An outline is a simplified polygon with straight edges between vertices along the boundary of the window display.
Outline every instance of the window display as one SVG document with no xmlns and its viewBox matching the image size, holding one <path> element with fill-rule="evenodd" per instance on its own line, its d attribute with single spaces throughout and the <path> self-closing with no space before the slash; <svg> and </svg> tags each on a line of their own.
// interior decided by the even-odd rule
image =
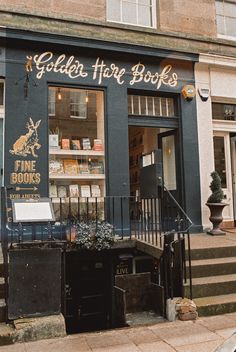
<svg viewBox="0 0 236 352">
<path fill-rule="evenodd" d="M 102 91 L 88 90 L 76 88 L 58 87 L 49 87 L 48 113 L 49 117 L 49 173 L 50 185 L 49 189 L 51 197 L 91 197 L 105 197 L 105 163 L 104 140 L 104 99 Z"/>
</svg>

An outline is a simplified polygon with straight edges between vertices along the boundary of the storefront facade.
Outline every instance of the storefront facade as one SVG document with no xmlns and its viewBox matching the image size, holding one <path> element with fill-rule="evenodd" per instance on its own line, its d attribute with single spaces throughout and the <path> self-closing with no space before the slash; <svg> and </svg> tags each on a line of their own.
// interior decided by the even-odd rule
<svg viewBox="0 0 236 352">
<path fill-rule="evenodd" d="M 182 92 L 184 87 L 194 92 L 194 66 L 198 56 L 159 50 L 65 37 L 8 30 L 2 34 L 7 38 L 3 41 L 6 45 L 5 74 L 4 184 L 8 189 L 10 199 L 38 199 L 42 197 L 50 197 L 56 209 L 61 211 L 68 197 L 76 210 L 69 206 L 73 220 L 81 220 L 82 209 L 88 210 L 89 199 L 96 199 L 96 216 L 105 214 L 102 198 L 139 197 L 144 189 L 140 175 L 140 163 L 149 161 L 142 156 L 149 156 L 156 150 L 161 150 L 164 185 L 180 203 L 193 223 L 191 232 L 201 232 L 201 221 L 198 143 L 195 95 L 188 97 Z M 71 312 L 66 319 L 71 332 L 77 331 L 81 310 L 81 301 L 86 297 L 93 297 L 95 301 L 83 303 L 84 309 L 101 306 L 99 299 L 106 303 L 101 313 L 103 325 L 95 325 L 96 329 L 114 326 L 114 295 L 115 277 L 121 274 L 141 273 L 144 267 L 153 267 L 153 258 L 146 256 L 132 248 L 122 250 L 82 254 L 78 251 L 64 251 L 60 260 L 55 249 L 58 265 L 64 265 L 64 273 L 59 273 L 54 282 L 63 278 L 62 299 L 65 311 Z M 134 216 L 127 203 L 121 203 L 122 214 L 113 225 L 119 230 L 122 221 L 122 235 L 131 234 L 130 222 L 126 220 Z M 10 295 L 11 319 L 19 316 L 17 309 L 22 309 L 21 301 L 15 308 L 14 289 L 19 286 L 10 272 Z M 24 264 L 20 269 L 25 271 L 24 252 L 13 250 L 10 255 L 10 268 L 19 268 L 17 260 Z M 35 289 L 31 284 L 33 272 L 33 263 L 28 278 L 29 288 L 23 297 L 32 297 Z M 70 228 L 70 237 L 65 232 L 63 240 L 71 241 L 73 235 Z M 85 319 L 83 329 L 93 325 Z M 91 279 L 92 285 L 84 284 L 88 275 Z M 44 306 L 41 314 L 53 312 Z M 58 292 L 57 301 L 57 313 L 60 308 Z M 38 251 L 39 263 L 44 254 Z M 45 295 L 43 281 L 39 287 Z M 24 281 L 20 279 L 22 290 L 25 289 Z M 34 251 L 27 254 L 35 259 Z M 144 220 L 148 221 L 144 207 Z M 61 219 L 55 210 L 56 220 Z M 33 302 L 31 308 L 32 314 L 35 307 Z"/>
<path fill-rule="evenodd" d="M 210 182 L 210 173 L 215 169 L 219 174 L 222 181 L 222 186 L 224 193 L 224 202 L 229 205 L 225 208 L 223 212 L 224 221 L 223 226 L 229 228 L 233 228 L 235 224 L 235 135 L 236 131 L 235 118 L 235 105 L 236 101 L 235 90 L 235 59 L 228 57 L 200 54 L 199 63 L 195 65 L 196 87 L 198 89 L 197 100 L 199 142 L 201 185 L 202 210 L 203 228 L 210 228 L 209 215 L 209 210 L 205 204 L 210 192 L 209 186 Z M 202 91 L 206 92 L 205 99 L 200 96 Z"/>
<path fill-rule="evenodd" d="M 130 166 L 133 156 L 131 150 L 134 146 L 134 135 L 142 130 L 142 141 L 145 145 L 142 151 L 147 153 L 159 147 L 158 135 L 162 133 L 176 134 L 176 142 L 171 139 L 163 141 L 170 154 L 175 142 L 174 158 L 166 160 L 164 181 L 174 189 L 178 183 L 179 199 L 194 223 L 195 231 L 199 231 L 201 227 L 197 133 L 195 99 L 186 101 L 181 93 L 184 86 L 194 83 L 193 67 L 196 56 L 156 51 L 143 50 L 139 47 L 129 48 L 129 54 L 123 54 L 126 48 L 120 47 L 106 43 L 68 39 L 57 37 L 57 46 L 53 36 L 37 36 L 37 44 L 34 35 L 8 32 L 8 44 L 6 52 L 5 111 L 5 151 L 4 184 L 13 188 L 11 198 L 26 197 L 35 198 L 49 195 L 49 191 L 55 192 L 55 186 L 65 185 L 68 194 L 71 181 L 60 176 L 60 165 L 50 160 L 63 159 L 64 151 L 51 151 L 55 145 L 49 145 L 49 135 L 58 135 L 58 149 L 72 149 L 71 143 L 86 143 L 86 137 L 89 146 L 78 146 L 85 151 L 81 155 L 84 170 L 80 171 L 85 175 L 79 185 L 89 185 L 91 195 L 91 185 L 97 185 L 100 196 L 130 196 L 133 181 Z M 86 157 L 95 169 L 100 169 L 96 184 L 92 177 L 93 171 L 87 170 Z M 58 177 L 49 176 L 52 171 L 59 172 Z M 73 163 L 69 163 L 69 169 L 73 176 Z M 94 147 L 94 142 L 102 145 Z M 85 149 L 93 151 L 86 154 Z M 135 194 L 140 191 L 134 187 Z M 71 154 L 67 159 L 74 159 Z M 95 154 L 94 149 L 100 149 Z M 75 186 L 72 191 L 77 191 Z"/>
</svg>

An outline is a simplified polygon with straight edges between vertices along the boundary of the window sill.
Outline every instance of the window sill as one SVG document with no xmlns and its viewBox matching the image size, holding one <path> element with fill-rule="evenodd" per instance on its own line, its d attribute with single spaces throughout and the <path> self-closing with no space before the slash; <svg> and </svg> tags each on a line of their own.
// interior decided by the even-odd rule
<svg viewBox="0 0 236 352">
<path fill-rule="evenodd" d="M 236 41 L 236 36 L 234 37 L 235 36 L 230 36 L 222 34 L 217 34 L 217 38 L 226 40 L 235 41 Z"/>
<path fill-rule="evenodd" d="M 110 24 L 115 24 L 120 26 L 123 27 L 123 26 L 127 27 L 138 28 L 136 29 L 142 28 L 151 29 L 153 29 L 151 30 L 156 29 L 156 25 L 155 24 L 152 26 L 137 24 L 128 23 L 124 22 L 110 20 L 106 20 L 107 23 Z"/>
</svg>

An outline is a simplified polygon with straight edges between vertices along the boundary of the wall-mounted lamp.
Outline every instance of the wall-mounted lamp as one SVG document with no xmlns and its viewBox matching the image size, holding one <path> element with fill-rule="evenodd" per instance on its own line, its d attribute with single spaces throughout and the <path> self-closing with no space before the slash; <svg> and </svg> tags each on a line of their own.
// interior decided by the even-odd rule
<svg viewBox="0 0 236 352">
<path fill-rule="evenodd" d="M 61 88 L 58 88 L 57 94 L 57 98 L 58 100 L 62 100 Z"/>
<path fill-rule="evenodd" d="M 89 100 L 88 95 L 88 91 L 86 91 L 85 103 L 86 102 L 87 104 Z"/>
<path fill-rule="evenodd" d="M 183 87 L 182 92 L 183 97 L 187 100 L 190 101 L 195 97 L 196 93 L 195 87 L 192 85 L 187 85 Z"/>
</svg>

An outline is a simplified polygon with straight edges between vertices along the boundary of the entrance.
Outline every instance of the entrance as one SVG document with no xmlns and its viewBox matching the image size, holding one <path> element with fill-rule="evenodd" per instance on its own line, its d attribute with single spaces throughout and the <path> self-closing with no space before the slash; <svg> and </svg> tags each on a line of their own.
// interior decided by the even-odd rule
<svg viewBox="0 0 236 352">
<path fill-rule="evenodd" d="M 70 252 L 66 254 L 66 271 L 65 275 L 66 289 L 65 316 L 67 333 L 75 333 L 87 331 L 101 330 L 109 327 L 110 321 L 110 317 L 109 313 L 110 309 L 111 289 L 111 285 L 110 281 L 111 275 L 109 270 L 110 266 L 105 258 L 101 256 L 97 256 L 96 258 L 90 256 L 87 258 L 81 256 L 81 253 L 75 252 Z"/>
<path fill-rule="evenodd" d="M 154 150 L 161 149 L 162 151 L 163 173 L 163 180 L 166 187 L 172 193 L 174 197 L 178 199 L 178 184 L 180 183 L 179 176 L 180 173 L 177 160 L 178 160 L 177 149 L 177 130 L 175 129 L 154 128 L 144 127 L 137 127 L 129 126 L 129 155 L 130 177 L 130 192 L 131 196 L 140 196 L 140 175 L 141 159 L 142 155 L 151 154 Z"/>
<path fill-rule="evenodd" d="M 152 229 L 153 225 L 157 226 L 157 219 L 161 209 L 162 219 L 162 229 L 166 230 L 177 227 L 175 221 L 177 213 L 176 203 L 172 202 L 170 203 L 167 189 L 179 203 L 180 201 L 180 167 L 177 144 L 177 129 L 152 128 L 146 127 L 133 127 L 129 126 L 129 149 L 130 171 L 130 191 L 131 197 L 136 197 L 141 196 L 142 198 L 141 206 L 142 210 L 141 212 L 148 230 L 149 216 L 149 210 L 155 209 L 153 223 L 149 224 Z M 157 187 L 157 183 L 153 180 L 159 176 L 155 174 L 152 182 L 150 178 L 150 172 L 148 171 L 140 175 L 141 167 L 146 166 L 149 159 L 152 160 L 152 152 L 158 150 L 162 152 L 157 154 L 162 164 L 163 173 L 162 177 L 164 182 L 165 187 L 162 194 L 162 201 L 158 202 L 156 198 L 157 191 L 152 188 Z M 133 219 L 133 211 L 131 214 L 131 219 Z"/>
</svg>

